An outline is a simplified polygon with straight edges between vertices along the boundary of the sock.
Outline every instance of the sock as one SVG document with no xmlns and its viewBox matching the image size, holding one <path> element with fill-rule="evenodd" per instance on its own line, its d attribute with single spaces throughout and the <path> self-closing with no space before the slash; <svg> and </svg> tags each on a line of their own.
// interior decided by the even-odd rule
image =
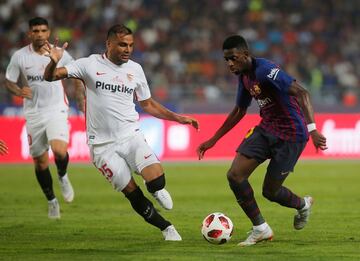
<svg viewBox="0 0 360 261">
<path fill-rule="evenodd" d="M 46 170 L 37 170 L 35 169 L 36 176 L 39 184 L 48 201 L 53 200 L 55 197 L 52 184 L 52 180 L 49 168 L 44 169 Z"/>
<path fill-rule="evenodd" d="M 136 188 L 136 189 L 128 194 L 125 195 L 130 202 L 133 208 L 137 213 L 143 217 L 145 221 L 161 230 L 163 230 L 167 227 L 171 225 L 171 223 L 164 219 L 155 209 L 152 203 L 145 197 L 143 193 L 139 187 Z"/>
<path fill-rule="evenodd" d="M 303 199 L 305 198 L 300 198 L 301 200 L 301 204 L 300 202 L 299 208 L 296 209 L 301 210 L 304 208 L 305 208 L 306 204 L 305 200 Z"/>
<path fill-rule="evenodd" d="M 268 227 L 268 224 L 265 222 L 259 225 L 253 226 L 253 228 L 254 230 L 263 231 Z"/>
<path fill-rule="evenodd" d="M 163 174 L 155 179 L 150 181 L 146 183 L 147 190 L 151 193 L 153 193 L 164 188 L 165 186 L 165 175 Z"/>
<path fill-rule="evenodd" d="M 248 181 L 249 180 L 245 180 L 239 184 L 232 180 L 229 180 L 229 184 L 236 198 L 238 203 L 249 218 L 254 226 L 259 225 L 265 222 L 265 221 L 261 214 L 255 199 L 254 197 L 254 193 L 252 188 Z"/>
<path fill-rule="evenodd" d="M 55 164 L 56 164 L 59 177 L 63 177 L 67 172 L 67 168 L 69 161 L 69 156 L 67 152 L 66 155 L 63 159 L 62 159 L 55 157 Z"/>
<path fill-rule="evenodd" d="M 263 191 L 263 196 L 267 198 L 269 200 L 273 202 L 276 202 L 283 206 L 291 208 L 300 209 L 305 206 L 305 201 L 290 191 L 290 190 L 283 186 L 281 186 L 279 190 L 274 194 L 275 193 L 269 193 L 265 191 Z"/>
</svg>

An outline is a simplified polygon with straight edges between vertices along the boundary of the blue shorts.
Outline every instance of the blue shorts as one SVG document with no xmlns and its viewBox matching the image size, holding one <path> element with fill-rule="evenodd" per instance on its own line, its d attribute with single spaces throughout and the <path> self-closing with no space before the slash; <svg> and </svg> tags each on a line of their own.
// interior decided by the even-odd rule
<svg viewBox="0 0 360 261">
<path fill-rule="evenodd" d="M 239 146 L 236 151 L 249 158 L 255 159 L 257 162 L 261 163 L 270 158 L 270 162 L 267 169 L 267 175 L 274 179 L 279 180 L 285 179 L 291 171 L 292 172 L 297 161 L 305 147 L 307 142 L 302 142 L 296 143 L 283 140 L 266 132 L 265 130 L 257 126 L 249 131 L 242 142 Z"/>
</svg>

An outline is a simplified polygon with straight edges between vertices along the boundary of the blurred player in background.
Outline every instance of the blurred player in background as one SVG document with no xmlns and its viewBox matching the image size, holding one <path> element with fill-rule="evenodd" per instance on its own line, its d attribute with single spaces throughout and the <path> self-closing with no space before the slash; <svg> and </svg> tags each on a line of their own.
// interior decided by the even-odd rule
<svg viewBox="0 0 360 261">
<path fill-rule="evenodd" d="M 5 142 L 1 140 L 0 141 L 0 155 L 3 155 L 8 154 L 8 148 Z"/>
<path fill-rule="evenodd" d="M 87 137 L 93 163 L 112 184 L 115 190 L 123 192 L 135 211 L 144 218 L 144 220 L 161 230 L 165 240 L 178 241 L 182 238 L 171 223 L 163 218 L 155 209 L 152 203 L 145 196 L 132 177 L 133 171 L 141 175 L 145 181 L 147 189 L 164 209 L 172 209 L 173 203 L 170 195 L 165 189 L 165 177 L 163 169 L 156 155 L 146 142 L 143 134 L 139 129 L 139 114 L 135 111 L 135 99 L 144 111 L 157 118 L 174 121 L 183 124 L 189 124 L 198 129 L 198 123 L 195 119 L 177 114 L 167 109 L 151 98 L 150 90 L 141 65 L 130 59 L 134 45 L 134 38 L 131 30 L 123 25 L 114 25 L 109 29 L 106 42 L 107 51 L 103 54 L 95 54 L 85 58 L 79 59 L 63 67 L 57 66 L 67 46 L 66 42 L 61 49 L 48 45 L 48 50 L 51 61 L 45 71 L 45 80 L 57 80 L 69 77 L 82 79 L 87 87 L 86 92 Z"/>
<path fill-rule="evenodd" d="M 255 199 L 252 188 L 247 179 L 257 167 L 266 160 L 270 159 L 263 184 L 262 193 L 264 197 L 283 206 L 296 209 L 297 213 L 294 218 L 294 229 L 302 229 L 308 220 L 313 199 L 310 195 L 301 198 L 282 185 L 286 178 L 293 169 L 307 142 L 310 134 L 316 149 L 326 150 L 326 138 L 316 130 L 313 111 L 308 92 L 297 83 L 295 79 L 283 71 L 276 65 L 270 61 L 262 58 L 255 58 L 250 55 L 247 43 L 243 37 L 237 35 L 228 37 L 223 44 L 224 57 L 231 72 L 239 76 L 239 80 L 236 105 L 223 124 L 209 140 L 201 144 L 198 148 L 199 159 L 203 158 L 205 152 L 212 147 L 245 116 L 247 109 L 253 98 L 258 102 L 262 119 L 259 125 L 250 130 L 238 148 L 237 153 L 227 174 L 229 184 L 239 204 L 253 224 L 252 232 L 245 241 L 238 244 L 242 246 L 252 245 L 263 240 L 271 240 L 273 236 L 273 231 L 262 216 Z"/>
<path fill-rule="evenodd" d="M 74 197 L 74 192 L 67 173 L 67 168 L 69 160 L 67 149 L 69 139 L 68 118 L 68 105 L 62 82 L 58 81 L 50 83 L 44 80 L 43 76 L 46 65 L 50 62 L 50 58 L 44 55 L 46 51 L 42 48 L 46 43 L 50 35 L 50 30 L 46 19 L 38 17 L 29 20 L 29 30 L 28 35 L 30 39 L 31 43 L 15 52 L 12 57 L 6 71 L 6 87 L 13 94 L 24 98 L 24 113 L 26 121 L 26 126 L 31 155 L 34 161 L 36 177 L 48 201 L 48 217 L 55 219 L 60 218 L 60 209 L 58 201 L 54 193 L 51 175 L 49 168 L 49 160 L 48 151 L 50 146 L 54 156 L 63 197 L 66 202 L 72 202 Z M 65 65 L 74 59 L 66 52 L 58 65 Z M 77 80 L 73 80 L 76 88 L 83 88 L 81 81 Z M 20 78 L 21 87 L 17 84 Z M 79 105 L 81 109 L 83 105 Z"/>
</svg>

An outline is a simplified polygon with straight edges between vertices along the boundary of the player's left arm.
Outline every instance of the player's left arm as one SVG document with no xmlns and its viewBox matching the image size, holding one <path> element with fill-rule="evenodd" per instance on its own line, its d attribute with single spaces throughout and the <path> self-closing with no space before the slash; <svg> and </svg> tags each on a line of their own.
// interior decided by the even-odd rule
<svg viewBox="0 0 360 261">
<path fill-rule="evenodd" d="M 151 98 L 150 98 L 145 100 L 139 101 L 139 103 L 142 109 L 149 114 L 157 118 L 167 120 L 174 121 L 183 124 L 188 124 L 192 125 L 195 129 L 199 130 L 199 124 L 197 120 L 191 117 L 181 115 L 171 111 L 153 99 Z"/>
<path fill-rule="evenodd" d="M 308 130 L 312 138 L 313 143 L 316 148 L 316 149 L 320 149 L 323 150 L 327 149 L 326 140 L 326 139 L 316 128 L 314 117 L 314 112 L 313 107 L 311 103 L 309 92 L 299 84 L 295 81 L 293 81 L 290 86 L 288 90 L 288 93 L 296 98 L 304 114 L 305 119 L 307 124 Z"/>
<path fill-rule="evenodd" d="M 85 87 L 82 81 L 78 79 L 72 78 L 71 78 L 73 86 L 74 86 L 75 90 L 75 98 L 77 105 L 78 109 L 82 112 L 85 113 Z"/>
</svg>

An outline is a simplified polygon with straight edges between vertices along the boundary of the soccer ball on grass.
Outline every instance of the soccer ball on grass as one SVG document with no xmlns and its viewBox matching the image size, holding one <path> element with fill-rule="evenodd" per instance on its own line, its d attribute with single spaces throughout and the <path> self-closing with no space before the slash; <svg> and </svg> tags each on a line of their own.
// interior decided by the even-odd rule
<svg viewBox="0 0 360 261">
<path fill-rule="evenodd" d="M 214 212 L 216 213 L 212 213 L 205 217 L 202 224 L 201 232 L 204 238 L 209 242 L 215 244 L 223 244 L 229 241 L 231 238 L 233 231 L 233 224 L 230 218 L 225 215 L 224 214 L 219 212 Z"/>
</svg>

